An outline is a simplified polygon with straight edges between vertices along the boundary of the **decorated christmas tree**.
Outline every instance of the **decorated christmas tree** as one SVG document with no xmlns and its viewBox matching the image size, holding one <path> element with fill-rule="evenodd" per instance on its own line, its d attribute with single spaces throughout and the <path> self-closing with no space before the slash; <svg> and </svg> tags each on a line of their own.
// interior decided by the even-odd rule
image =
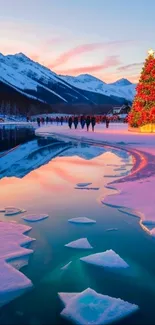
<svg viewBox="0 0 155 325">
<path fill-rule="evenodd" d="M 128 118 L 129 125 L 132 127 L 140 127 L 148 124 L 152 124 L 155 123 L 155 61 L 154 52 L 155 51 L 151 50 L 148 53 L 148 57 L 147 57 L 143 67 L 139 82 L 136 89 L 136 94 L 133 103 L 131 111 Z"/>
</svg>

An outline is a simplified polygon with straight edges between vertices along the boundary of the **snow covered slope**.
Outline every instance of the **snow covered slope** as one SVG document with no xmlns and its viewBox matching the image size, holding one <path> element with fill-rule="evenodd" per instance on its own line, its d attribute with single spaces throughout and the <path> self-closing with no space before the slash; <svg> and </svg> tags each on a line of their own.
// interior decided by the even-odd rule
<svg viewBox="0 0 155 325">
<path fill-rule="evenodd" d="M 22 53 L 18 53 L 14 55 L 6 55 L 0 54 L 0 81 L 8 85 L 29 97 L 34 98 L 49 104 L 66 103 L 72 103 L 77 104 L 81 103 L 92 104 L 109 104 L 114 105 L 119 103 L 119 99 L 125 99 L 131 101 L 133 100 L 135 93 L 135 85 L 131 83 L 126 79 L 122 79 L 112 84 L 107 84 L 101 80 L 88 74 L 83 74 L 76 77 L 68 76 L 59 76 L 46 67 L 30 59 Z"/>
<path fill-rule="evenodd" d="M 113 83 L 109 84 L 107 84 L 101 80 L 88 74 L 82 74 L 76 77 L 70 76 L 62 76 L 61 74 L 61 78 L 69 83 L 74 86 L 81 89 L 102 94 L 108 96 L 113 96 L 125 98 L 127 100 L 132 101 L 135 95 L 135 92 L 136 84 L 132 84 L 131 82 L 126 79 L 121 79 Z"/>
<path fill-rule="evenodd" d="M 50 104 L 56 103 L 79 102 L 86 102 L 90 104 L 90 100 L 85 96 L 78 90 L 74 89 L 72 85 L 70 85 L 61 79 L 53 72 L 47 68 L 34 61 L 30 59 L 22 53 L 17 53 L 19 54 L 5 56 L 0 53 L 0 81 L 12 87 L 20 92 L 24 92 L 26 96 L 36 98 L 39 100 L 44 101 Z"/>
</svg>

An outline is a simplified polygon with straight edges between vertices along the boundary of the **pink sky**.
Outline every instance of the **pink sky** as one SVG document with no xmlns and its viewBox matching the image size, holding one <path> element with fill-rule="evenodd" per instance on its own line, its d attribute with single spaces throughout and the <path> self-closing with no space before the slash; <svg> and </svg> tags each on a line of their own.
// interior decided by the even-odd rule
<svg viewBox="0 0 155 325">
<path fill-rule="evenodd" d="M 152 5 L 148 6 L 148 0 L 141 1 L 141 6 L 134 0 L 127 2 L 123 0 L 99 0 L 96 2 L 93 0 L 81 0 L 75 1 L 65 0 L 28 0 L 24 3 L 20 0 L 0 0 L 1 9 L 0 14 L 0 28 L 1 50 L 2 54 L 11 54 L 22 52 L 36 61 L 47 66 L 53 71 L 60 74 L 70 75 L 91 74 L 107 82 L 111 82 L 121 78 L 127 78 L 133 82 L 137 82 L 141 71 L 142 65 L 147 54 L 148 49 L 154 46 L 154 38 L 155 22 L 154 18 L 155 2 L 150 0 Z"/>
</svg>

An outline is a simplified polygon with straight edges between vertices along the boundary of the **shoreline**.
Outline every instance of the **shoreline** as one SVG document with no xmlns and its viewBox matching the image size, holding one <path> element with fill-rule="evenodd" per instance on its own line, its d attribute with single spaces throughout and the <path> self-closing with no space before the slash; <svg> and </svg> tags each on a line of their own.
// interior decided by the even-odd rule
<svg viewBox="0 0 155 325">
<path fill-rule="evenodd" d="M 108 186 L 115 186 L 116 193 L 105 197 L 103 203 L 124 209 L 127 209 L 133 212 L 133 215 L 137 215 L 140 219 L 139 223 L 141 227 L 152 235 L 150 229 L 143 225 L 143 221 L 152 221 L 152 228 L 155 228 L 155 217 L 154 213 L 155 209 L 155 204 L 153 196 L 153 190 L 155 187 L 155 136 L 152 134 L 134 134 L 129 132 L 128 133 L 123 124 L 122 129 L 103 129 L 102 132 L 100 126 L 96 132 L 89 132 L 78 130 L 68 130 L 62 127 L 50 126 L 42 127 L 35 132 L 37 136 L 54 137 L 58 138 L 63 137 L 63 141 L 68 140 L 77 141 L 93 145 L 111 147 L 129 152 L 134 158 L 134 162 L 133 167 L 128 175 L 108 183 Z M 124 142 L 119 140 L 123 138 Z"/>
</svg>

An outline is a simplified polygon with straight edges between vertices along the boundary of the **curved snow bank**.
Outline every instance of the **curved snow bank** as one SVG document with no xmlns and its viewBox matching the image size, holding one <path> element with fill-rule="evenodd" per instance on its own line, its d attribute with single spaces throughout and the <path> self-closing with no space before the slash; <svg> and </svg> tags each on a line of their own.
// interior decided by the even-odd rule
<svg viewBox="0 0 155 325">
<path fill-rule="evenodd" d="M 80 238 L 80 239 L 73 241 L 65 245 L 67 247 L 78 249 L 91 249 L 93 248 L 88 241 L 87 238 Z"/>
<path fill-rule="evenodd" d="M 107 250 L 107 251 L 99 253 L 89 255 L 85 257 L 80 258 L 80 260 L 89 264 L 91 264 L 102 267 L 114 268 L 115 269 L 126 268 L 130 266 L 117 254 L 112 250 Z"/>
<path fill-rule="evenodd" d="M 34 214 L 30 215 L 26 215 L 21 218 L 24 219 L 26 221 L 31 222 L 35 222 L 43 220 L 49 217 L 47 214 L 43 214 L 37 215 Z"/>
<path fill-rule="evenodd" d="M 123 318 L 137 311 L 139 307 L 137 305 L 124 301 L 119 298 L 115 298 L 105 295 L 99 294 L 95 291 L 88 287 L 87 289 L 80 293 L 58 293 L 59 297 L 63 303 L 65 307 L 62 311 L 60 315 L 77 324 L 83 324 L 87 325 L 89 324 L 102 325 L 107 324 L 118 321 Z"/>
<path fill-rule="evenodd" d="M 23 246 L 35 240 L 23 234 L 31 229 L 30 227 L 23 225 L 15 223 L 9 222 L 0 222 L 0 306 L 2 306 L 25 292 L 28 288 L 32 287 L 32 282 L 22 273 L 6 262 L 11 262 L 15 265 L 16 258 L 23 258 L 21 259 L 27 258 L 34 251 L 23 247 Z M 18 269 L 21 265 L 19 263 Z"/>
<path fill-rule="evenodd" d="M 154 176 L 140 180 L 138 179 L 134 181 L 120 183 L 116 183 L 115 185 L 118 191 L 118 193 L 111 195 L 106 197 L 101 200 L 103 204 L 107 204 L 112 207 L 118 207 L 126 208 L 130 209 L 130 214 L 135 214 L 135 211 L 137 211 L 136 213 L 142 220 L 142 224 L 146 225 L 154 224 L 155 222 L 155 212 L 154 214 L 155 208 L 154 192 L 155 184 L 155 177 Z M 123 208 L 122 211 L 123 213 Z"/>
</svg>

